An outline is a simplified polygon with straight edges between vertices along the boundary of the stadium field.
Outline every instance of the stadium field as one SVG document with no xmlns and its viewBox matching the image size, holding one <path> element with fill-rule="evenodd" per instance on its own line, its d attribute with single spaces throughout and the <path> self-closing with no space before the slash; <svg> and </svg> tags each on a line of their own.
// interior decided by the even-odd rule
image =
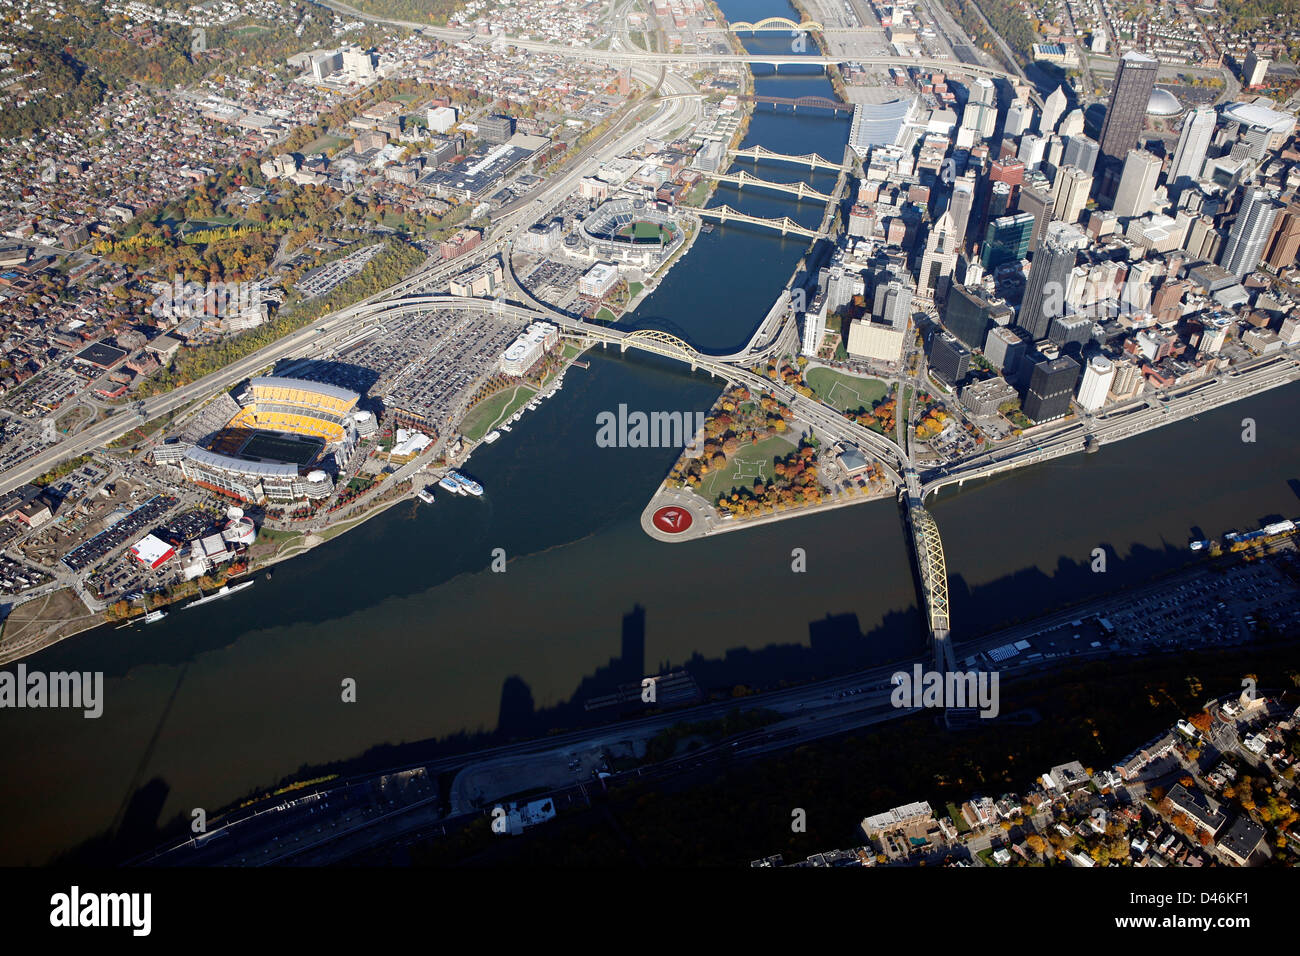
<svg viewBox="0 0 1300 956">
<path fill-rule="evenodd" d="M 657 223 L 646 221 L 637 221 L 620 228 L 617 234 L 621 237 L 642 241 L 656 239 L 666 242 L 671 238 L 671 232 Z"/>
<path fill-rule="evenodd" d="M 241 457 L 296 464 L 300 466 L 306 466 L 317 458 L 323 447 L 323 443 L 314 438 L 293 436 L 272 432 L 255 432 L 242 447 L 239 453 Z"/>
</svg>

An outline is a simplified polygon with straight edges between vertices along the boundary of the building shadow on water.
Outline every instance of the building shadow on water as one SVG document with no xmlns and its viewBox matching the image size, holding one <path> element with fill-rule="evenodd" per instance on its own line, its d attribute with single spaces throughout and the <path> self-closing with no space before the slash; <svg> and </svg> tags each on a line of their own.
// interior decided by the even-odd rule
<svg viewBox="0 0 1300 956">
<path fill-rule="evenodd" d="M 678 703 L 713 701 L 885 665 L 904 659 L 926 658 L 928 638 L 924 618 L 916 605 L 887 614 L 879 625 L 864 633 L 856 614 L 828 611 L 808 622 L 807 642 L 772 643 L 762 648 L 734 647 L 714 657 L 696 653 L 686 660 L 646 664 L 650 619 L 639 603 L 622 616 L 617 654 L 578 681 L 569 698 L 539 709 L 526 677 L 513 674 L 502 682 L 498 725 L 493 731 L 466 731 L 410 743 L 377 745 L 352 758 L 319 765 L 304 765 L 279 781 L 237 800 L 232 806 L 255 800 L 294 781 L 335 775 L 346 778 L 451 758 L 488 748 L 670 710 Z M 1090 554 L 1079 560 L 1061 559 L 1052 572 L 1031 566 L 973 589 L 961 574 L 950 574 L 949 591 L 957 643 L 1065 605 L 1119 590 L 1098 585 Z M 189 817 L 182 813 L 165 822 L 160 817 L 171 787 L 157 776 L 139 785 L 125 800 L 118 824 L 55 859 L 56 864 L 115 865 L 189 833 Z M 1142 586 L 1154 577 L 1185 567 L 1190 557 L 1185 546 L 1134 547 L 1120 559 L 1110 544 L 1102 544 L 1110 567 L 1122 559 L 1128 586 Z M 644 703 L 640 694 L 643 678 L 683 672 L 697 691 L 691 701 Z M 978 631 L 965 622 L 987 622 Z"/>
</svg>

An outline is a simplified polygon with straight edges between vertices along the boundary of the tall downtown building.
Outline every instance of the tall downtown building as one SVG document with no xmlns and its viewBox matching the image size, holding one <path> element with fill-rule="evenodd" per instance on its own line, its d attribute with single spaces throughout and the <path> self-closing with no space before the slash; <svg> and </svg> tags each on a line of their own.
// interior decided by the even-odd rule
<svg viewBox="0 0 1300 956">
<path fill-rule="evenodd" d="M 1196 180 L 1199 176 L 1215 131 L 1217 114 L 1213 106 L 1199 106 L 1186 114 L 1180 136 L 1168 174 L 1168 180 L 1171 198 Z"/>
<path fill-rule="evenodd" d="M 1062 164 L 1076 167 L 1091 176 L 1095 174 L 1095 169 L 1100 148 L 1097 142 L 1084 134 L 1080 133 L 1068 137 L 1063 156 Z"/>
<path fill-rule="evenodd" d="M 1072 271 L 1076 263 L 1078 250 L 1087 244 L 1087 235 L 1077 226 L 1059 221 L 1053 221 L 1048 224 L 1045 236 L 1033 258 L 1023 297 L 1018 323 L 1035 341 L 1046 338 L 1054 320 L 1064 315 L 1066 298 Z"/>
<path fill-rule="evenodd" d="M 1271 236 L 1273 226 L 1279 206 L 1270 194 L 1259 188 L 1249 188 L 1246 193 L 1228 237 L 1220 263 L 1225 270 L 1242 278 L 1256 269 Z"/>
<path fill-rule="evenodd" d="M 1154 198 L 1162 161 L 1150 152 L 1134 149 L 1128 152 L 1112 207 L 1115 214 L 1122 219 L 1140 216 L 1149 211 Z"/>
<path fill-rule="evenodd" d="M 1135 148 L 1144 123 L 1148 105 L 1157 76 L 1159 60 L 1132 50 L 1121 56 L 1099 141 L 1102 170 L 1101 194 L 1107 198 L 1113 196 L 1124 161 L 1129 151 Z"/>
<path fill-rule="evenodd" d="M 918 277 L 918 293 L 943 301 L 946 294 L 948 283 L 955 268 L 960 247 L 959 239 L 954 225 L 951 207 L 943 213 L 931 228 L 927 239 Z"/>
<path fill-rule="evenodd" d="M 1068 411 L 1075 384 L 1078 379 L 1080 365 L 1068 356 L 1061 356 L 1053 360 L 1039 362 L 1033 366 L 1029 384 L 1022 403 L 1022 411 L 1032 421 L 1036 423 L 1062 418 Z"/>
<path fill-rule="evenodd" d="M 951 214 L 952 229 L 956 240 L 958 254 L 966 248 L 970 221 L 976 193 L 976 181 L 973 173 L 970 172 L 954 181 L 949 199 L 947 212 Z"/>
</svg>

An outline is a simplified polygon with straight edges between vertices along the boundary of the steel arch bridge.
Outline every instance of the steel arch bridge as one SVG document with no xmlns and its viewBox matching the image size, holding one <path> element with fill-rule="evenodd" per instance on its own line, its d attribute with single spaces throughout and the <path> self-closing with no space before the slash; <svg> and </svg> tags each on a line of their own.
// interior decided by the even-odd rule
<svg viewBox="0 0 1300 956">
<path fill-rule="evenodd" d="M 731 32 L 750 32 L 748 33 L 775 31 L 823 31 L 824 27 L 820 22 L 808 20 L 797 23 L 785 17 L 767 17 L 755 23 L 744 21 L 738 21 L 730 25 Z"/>
<path fill-rule="evenodd" d="M 625 351 L 629 347 L 635 347 L 687 362 L 693 366 L 700 359 L 700 355 L 683 340 L 669 333 L 654 329 L 644 329 L 629 333 L 620 340 L 620 348 Z"/>
</svg>

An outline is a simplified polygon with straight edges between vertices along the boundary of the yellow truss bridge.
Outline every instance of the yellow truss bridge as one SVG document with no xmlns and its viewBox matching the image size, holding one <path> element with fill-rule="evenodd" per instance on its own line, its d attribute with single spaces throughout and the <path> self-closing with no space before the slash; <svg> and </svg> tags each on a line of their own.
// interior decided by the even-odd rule
<svg viewBox="0 0 1300 956">
<path fill-rule="evenodd" d="M 741 189 L 748 185 L 783 192 L 802 198 L 813 198 L 824 201 L 831 201 L 833 197 L 801 181 L 792 183 L 784 183 L 769 181 L 750 174 L 743 169 L 736 173 L 703 172 L 703 175 L 718 181 L 732 184 Z"/>
<path fill-rule="evenodd" d="M 747 158 L 756 161 L 762 160 L 781 161 L 801 164 L 810 167 L 838 171 L 842 171 L 846 168 L 841 164 L 834 163 L 815 153 L 798 155 L 784 154 L 767 149 L 760 144 L 746 149 L 735 150 L 731 155 L 736 159 Z"/>
<path fill-rule="evenodd" d="M 730 25 L 730 31 L 735 32 L 746 32 L 750 33 L 778 31 L 824 31 L 822 23 L 810 20 L 797 23 L 785 17 L 767 17 L 755 23 L 744 21 L 738 21 Z"/>
<path fill-rule="evenodd" d="M 777 230 L 783 235 L 793 234 L 813 239 L 818 238 L 821 234 L 814 230 L 802 226 L 787 216 L 778 219 L 757 217 L 742 213 L 725 204 L 720 206 L 706 208 L 679 206 L 677 210 L 706 218 L 716 219 L 723 223 L 730 221 L 747 223 Z"/>
<path fill-rule="evenodd" d="M 914 499 L 909 505 L 909 514 L 914 546 L 924 593 L 929 625 L 933 639 L 937 668 L 944 671 L 952 669 L 952 652 L 948 636 L 951 624 L 949 610 L 948 585 L 945 557 L 937 523 L 930 512 Z"/>
</svg>

